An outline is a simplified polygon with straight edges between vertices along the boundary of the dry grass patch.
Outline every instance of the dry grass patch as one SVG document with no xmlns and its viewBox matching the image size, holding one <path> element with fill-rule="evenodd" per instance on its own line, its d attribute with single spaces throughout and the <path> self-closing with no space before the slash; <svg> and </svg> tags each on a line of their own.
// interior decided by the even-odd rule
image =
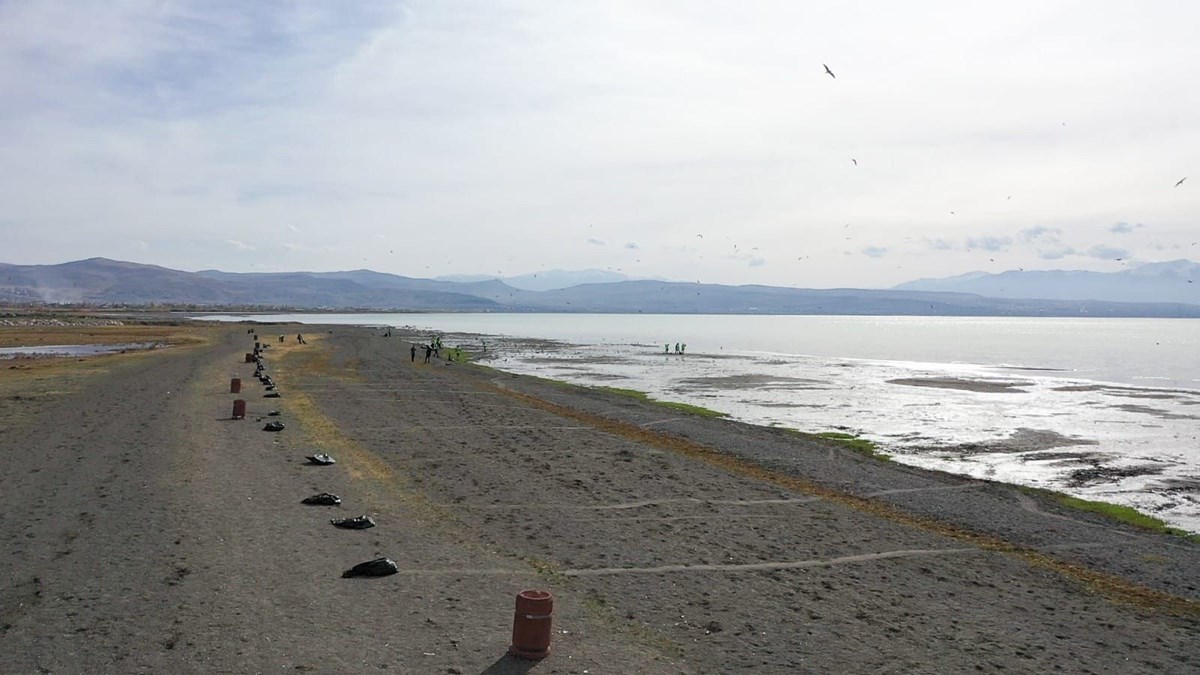
<svg viewBox="0 0 1200 675">
<path fill-rule="evenodd" d="M 11 347 L 77 344 L 107 344 L 156 342 L 172 345 L 201 344 L 210 341 L 215 332 L 223 327 L 203 325 L 148 325 L 132 324 L 117 326 L 22 326 L 0 327 L 0 347 Z"/>
</svg>

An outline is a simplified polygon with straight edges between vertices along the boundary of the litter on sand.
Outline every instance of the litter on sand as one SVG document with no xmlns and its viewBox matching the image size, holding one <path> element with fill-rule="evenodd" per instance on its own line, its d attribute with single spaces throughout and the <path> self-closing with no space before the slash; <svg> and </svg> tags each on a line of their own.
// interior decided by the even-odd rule
<svg viewBox="0 0 1200 675">
<path fill-rule="evenodd" d="M 271 391 L 263 395 L 264 398 L 280 398 L 281 396 L 278 391 Z"/>
<path fill-rule="evenodd" d="M 398 569 L 396 563 L 388 558 L 378 558 L 373 560 L 361 563 L 342 573 L 342 578 L 347 578 L 364 576 L 368 577 L 385 576 L 398 573 Z"/>
<path fill-rule="evenodd" d="M 334 494 L 322 492 L 308 497 L 302 500 L 302 504 L 315 505 L 320 505 L 333 506 L 341 504 L 341 498 Z"/>
<path fill-rule="evenodd" d="M 336 460 L 327 454 L 323 453 L 319 453 L 307 457 L 310 463 L 320 465 L 331 465 L 336 463 Z"/>
<path fill-rule="evenodd" d="M 337 527 L 347 529 L 367 529 L 375 526 L 375 522 L 367 514 L 353 518 L 331 519 L 330 523 Z"/>
<path fill-rule="evenodd" d="M 263 430 L 275 432 L 283 430 L 286 426 L 281 422 L 276 421 L 272 421 L 263 426 Z"/>
<path fill-rule="evenodd" d="M 281 411 L 277 410 L 272 410 L 267 413 L 268 416 L 279 416 L 281 415 Z"/>
</svg>

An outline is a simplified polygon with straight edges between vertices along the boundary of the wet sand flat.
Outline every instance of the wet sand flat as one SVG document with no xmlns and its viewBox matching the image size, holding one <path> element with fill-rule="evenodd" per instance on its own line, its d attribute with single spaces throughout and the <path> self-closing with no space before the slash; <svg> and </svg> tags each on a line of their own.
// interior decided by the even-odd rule
<svg viewBox="0 0 1200 675">
<path fill-rule="evenodd" d="M 554 651 L 533 673 L 807 672 L 1108 671 L 1116 664 L 1140 671 L 1193 672 L 1200 658 L 1200 547 L 1186 540 L 1133 530 L 1010 488 L 871 460 L 833 444 L 780 431 L 694 416 L 608 392 L 519 377 L 465 364 L 410 362 L 406 342 L 347 327 L 268 350 L 266 360 L 283 398 L 267 400 L 241 357 L 247 347 L 244 329 L 228 328 L 209 344 L 131 356 L 55 395 L 35 395 L 52 380 L 24 382 L 24 395 L 2 389 L 0 449 L 10 469 L 0 479 L 9 507 L 2 514 L 5 566 L 0 604 L 0 657 L 16 672 L 225 672 L 270 671 L 446 673 L 529 672 L 529 668 L 506 657 L 514 593 L 526 587 L 546 588 L 556 594 Z M 397 561 L 401 573 L 380 579 L 342 580 L 341 571 L 380 554 Z M 231 376 L 244 378 L 249 419 L 229 421 Z M 369 514 L 379 526 L 360 532 L 338 531 L 327 519 Z M 322 490 L 342 495 L 342 507 L 305 507 L 299 500 Z M 262 432 L 260 417 L 280 408 L 284 432 Z M 309 467 L 302 458 L 319 450 L 339 459 L 333 467 Z"/>
<path fill-rule="evenodd" d="M 892 384 L 920 387 L 927 387 L 989 393 L 1011 393 L 1025 391 L 1019 388 L 1029 382 L 980 380 L 960 378 L 899 378 L 887 381 Z"/>
</svg>

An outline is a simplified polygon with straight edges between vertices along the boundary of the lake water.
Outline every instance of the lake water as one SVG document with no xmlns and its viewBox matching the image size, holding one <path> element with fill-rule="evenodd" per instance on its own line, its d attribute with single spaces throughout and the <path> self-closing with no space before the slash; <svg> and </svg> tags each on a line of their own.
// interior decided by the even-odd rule
<svg viewBox="0 0 1200 675">
<path fill-rule="evenodd" d="M 701 405 L 752 423 L 812 431 L 844 431 L 871 439 L 898 461 L 974 476 L 1055 489 L 1087 498 L 1127 504 L 1189 530 L 1200 533 L 1200 324 L 1199 320 L 1020 318 L 519 314 L 290 314 L 282 315 L 211 315 L 196 318 L 412 327 L 418 336 L 443 333 L 447 344 L 477 345 L 488 334 L 489 364 L 502 369 L 579 383 L 637 389 L 657 398 Z M 686 356 L 674 355 L 675 342 L 687 343 Z"/>
</svg>

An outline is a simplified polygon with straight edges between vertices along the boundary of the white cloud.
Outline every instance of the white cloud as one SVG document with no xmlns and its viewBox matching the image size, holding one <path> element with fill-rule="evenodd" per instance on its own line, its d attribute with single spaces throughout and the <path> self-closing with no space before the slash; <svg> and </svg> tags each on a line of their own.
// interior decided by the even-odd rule
<svg viewBox="0 0 1200 675">
<path fill-rule="evenodd" d="M 1094 258 L 1108 260 L 1116 260 L 1129 257 L 1129 251 L 1125 249 L 1099 244 L 1091 247 L 1086 251 L 1087 255 Z"/>
<path fill-rule="evenodd" d="M 1031 242 L 1037 241 L 1046 242 L 1057 242 L 1062 232 L 1062 228 L 1054 228 L 1043 226 L 1035 226 L 1020 230 L 1021 237 L 1024 241 Z"/>
<path fill-rule="evenodd" d="M 637 242 L 647 274 L 728 282 L 887 286 L 919 266 L 931 277 L 975 269 L 976 259 L 961 250 L 1005 251 L 1014 265 L 1078 248 L 1109 225 L 1133 254 L 1190 244 L 1200 191 L 1169 186 L 1186 172 L 1177 158 L 1200 155 L 1200 121 L 1177 111 L 1200 109 L 1200 89 L 1178 84 L 1200 80 L 1200 46 L 1190 28 L 1200 22 L 1200 5 L 1098 3 L 1084 12 L 1065 0 L 1051 0 L 1022 8 L 928 0 L 906 5 L 759 3 L 619 3 L 611 5 L 525 2 L 204 3 L 196 1 L 42 2 L 0 2 L 0 186 L 2 255 L 10 262 L 53 262 L 96 255 L 119 256 L 133 239 L 152 243 L 156 263 L 188 269 L 245 269 L 250 259 L 228 240 L 289 252 L 285 259 L 254 259 L 255 264 L 283 269 L 349 269 L 377 251 L 377 234 L 401 242 L 384 271 L 413 274 L 481 273 L 499 259 L 507 270 L 625 265 L 621 242 Z M 726 257 L 733 244 L 756 245 L 782 261 L 813 254 L 799 270 Z M 887 249 L 888 266 L 861 254 L 846 259 L 820 254 L 863 247 Z M 1103 268 L 1103 258 L 1080 256 L 1078 263 Z M 430 253 L 453 239 L 453 257 Z"/>
<path fill-rule="evenodd" d="M 1141 223 L 1131 224 L 1124 222 L 1119 222 L 1109 228 L 1109 232 L 1116 233 L 1126 234 L 1145 227 L 1145 225 Z"/>
<path fill-rule="evenodd" d="M 973 237 L 967 239 L 965 245 L 967 249 L 979 249 L 987 251 L 1002 251 L 1006 250 L 1012 245 L 1013 241 L 1011 237 L 1004 236 L 1004 237 L 985 236 L 983 237 Z"/>
<path fill-rule="evenodd" d="M 239 240 L 227 239 L 224 243 L 240 251 L 251 251 L 255 250 L 255 247 Z"/>
<path fill-rule="evenodd" d="M 1037 252 L 1039 258 L 1047 260 L 1057 260 L 1069 256 L 1077 255 L 1077 251 L 1071 247 L 1054 247 L 1046 249 L 1039 249 Z"/>
</svg>

